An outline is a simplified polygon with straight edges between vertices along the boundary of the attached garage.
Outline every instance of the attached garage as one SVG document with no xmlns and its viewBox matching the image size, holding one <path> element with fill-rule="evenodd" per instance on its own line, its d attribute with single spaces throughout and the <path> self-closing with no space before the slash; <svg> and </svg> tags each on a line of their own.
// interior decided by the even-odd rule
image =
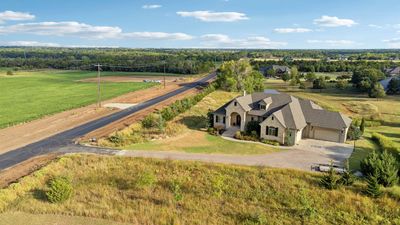
<svg viewBox="0 0 400 225">
<path fill-rule="evenodd" d="M 342 131 L 331 129 L 322 128 L 318 127 L 314 127 L 313 129 L 314 139 L 329 141 L 336 142 L 340 142 L 340 132 Z"/>
</svg>

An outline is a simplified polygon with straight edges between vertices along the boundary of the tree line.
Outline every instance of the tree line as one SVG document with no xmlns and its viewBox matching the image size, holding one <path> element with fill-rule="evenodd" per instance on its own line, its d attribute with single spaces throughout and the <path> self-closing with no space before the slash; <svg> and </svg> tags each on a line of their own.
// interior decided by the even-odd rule
<svg viewBox="0 0 400 225">
<path fill-rule="evenodd" d="M 18 48 L 4 47 L 0 49 L 0 67 L 18 68 L 25 69 L 46 69 L 44 68 L 59 69 L 96 70 L 95 64 L 99 63 L 105 65 L 101 68 L 106 71 L 145 72 L 162 72 L 182 74 L 193 74 L 207 72 L 214 68 L 216 64 L 218 64 L 226 60 L 237 60 L 243 57 L 241 51 L 221 50 L 222 51 L 212 50 L 168 49 L 134 49 L 112 48 L 32 48 L 22 47 Z"/>
<path fill-rule="evenodd" d="M 278 65 L 287 66 L 291 67 L 296 66 L 300 72 L 352 72 L 358 69 L 363 68 L 372 68 L 383 71 L 384 69 L 396 66 L 400 66 L 400 63 L 396 63 L 391 61 L 367 61 L 363 60 L 353 61 L 346 60 L 334 61 L 322 60 L 318 61 L 302 60 L 286 61 L 282 60 L 280 61 L 276 61 L 272 60 L 264 61 L 251 60 L 251 64 L 257 69 L 274 65 Z"/>
</svg>

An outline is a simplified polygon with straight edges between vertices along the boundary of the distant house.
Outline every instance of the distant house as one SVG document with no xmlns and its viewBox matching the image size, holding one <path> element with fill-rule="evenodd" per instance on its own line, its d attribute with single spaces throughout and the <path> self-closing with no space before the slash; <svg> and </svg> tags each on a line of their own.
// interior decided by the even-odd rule
<svg viewBox="0 0 400 225">
<path fill-rule="evenodd" d="M 388 76 L 395 76 L 400 75 L 400 67 L 390 67 L 392 68 L 388 68 L 384 70 L 384 73 Z"/>
<path fill-rule="evenodd" d="M 274 76 L 277 77 L 282 77 L 282 75 L 286 73 L 290 74 L 291 72 L 290 68 L 286 66 L 274 65 L 266 67 L 264 67 L 260 68 L 260 72 L 266 77 L 272 77 L 271 74 L 268 74 L 269 71 L 273 70 L 274 72 Z"/>
<path fill-rule="evenodd" d="M 222 127 L 227 130 L 238 130 L 245 131 L 246 126 L 249 121 L 257 121 L 260 126 L 260 136 L 262 139 L 278 141 L 280 144 L 293 145 L 306 138 L 345 143 L 348 130 L 351 123 L 351 119 L 341 113 L 328 111 L 323 109 L 312 101 L 300 99 L 287 94 L 268 92 L 261 92 L 238 97 L 228 102 L 213 113 L 214 119 L 214 127 Z"/>
<path fill-rule="evenodd" d="M 392 79 L 400 79 L 400 76 L 394 76 L 390 77 L 386 79 L 379 81 L 382 86 L 386 92 L 388 90 L 389 84 Z M 400 90 L 400 87 L 399 88 Z"/>
</svg>

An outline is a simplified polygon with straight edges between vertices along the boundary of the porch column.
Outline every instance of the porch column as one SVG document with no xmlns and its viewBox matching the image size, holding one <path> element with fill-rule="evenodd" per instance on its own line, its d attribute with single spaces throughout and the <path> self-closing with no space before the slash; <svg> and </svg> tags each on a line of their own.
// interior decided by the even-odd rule
<svg viewBox="0 0 400 225">
<path fill-rule="evenodd" d="M 241 131 L 245 131 L 246 121 L 246 112 L 244 112 L 243 115 L 238 114 L 242 117 L 241 120 L 241 124 L 240 129 Z"/>
</svg>

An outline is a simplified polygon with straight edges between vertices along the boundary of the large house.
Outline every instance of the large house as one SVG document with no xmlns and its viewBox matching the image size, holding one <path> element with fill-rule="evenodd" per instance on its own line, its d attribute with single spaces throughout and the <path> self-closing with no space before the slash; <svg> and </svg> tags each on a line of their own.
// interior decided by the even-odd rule
<svg viewBox="0 0 400 225">
<path fill-rule="evenodd" d="M 274 65 L 266 67 L 264 67 L 260 68 L 260 72 L 266 77 L 273 77 L 271 76 L 281 77 L 282 75 L 286 73 L 290 74 L 291 72 L 290 68 L 286 66 Z M 269 71 L 273 71 L 274 73 L 273 75 L 269 74 L 268 75 Z"/>
<path fill-rule="evenodd" d="M 245 131 L 246 125 L 249 121 L 257 121 L 260 126 L 260 137 L 263 139 L 277 141 L 282 144 L 289 145 L 294 145 L 306 138 L 322 140 L 344 143 L 346 140 L 347 133 L 351 123 L 351 119 L 341 113 L 328 111 L 323 109 L 312 101 L 308 100 L 299 99 L 290 95 L 277 92 L 266 91 L 238 97 L 230 101 L 218 109 L 213 113 L 214 119 L 214 127 L 229 130 L 238 130 Z"/>
</svg>

